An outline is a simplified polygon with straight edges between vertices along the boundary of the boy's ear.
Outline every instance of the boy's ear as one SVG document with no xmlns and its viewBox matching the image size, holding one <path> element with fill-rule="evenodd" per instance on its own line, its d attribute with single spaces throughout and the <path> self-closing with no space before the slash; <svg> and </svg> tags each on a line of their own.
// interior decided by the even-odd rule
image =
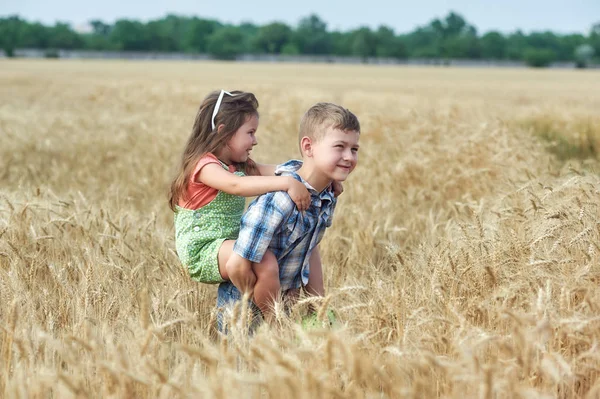
<svg viewBox="0 0 600 399">
<path fill-rule="evenodd" d="M 312 157 L 313 149 L 312 143 L 312 139 L 307 136 L 303 136 L 300 142 L 300 148 L 302 152 L 302 154 L 308 156 L 308 157 Z"/>
</svg>

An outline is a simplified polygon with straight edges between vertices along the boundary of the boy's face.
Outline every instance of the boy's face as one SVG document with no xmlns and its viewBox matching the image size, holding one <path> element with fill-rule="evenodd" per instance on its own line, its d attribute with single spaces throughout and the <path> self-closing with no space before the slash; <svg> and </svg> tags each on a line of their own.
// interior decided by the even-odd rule
<svg viewBox="0 0 600 399">
<path fill-rule="evenodd" d="M 329 127 L 321 139 L 313 141 L 312 146 L 313 151 L 312 156 L 315 166 L 331 180 L 340 181 L 344 181 L 354 169 L 358 162 L 359 132 L 355 131 L 346 131 Z"/>
</svg>

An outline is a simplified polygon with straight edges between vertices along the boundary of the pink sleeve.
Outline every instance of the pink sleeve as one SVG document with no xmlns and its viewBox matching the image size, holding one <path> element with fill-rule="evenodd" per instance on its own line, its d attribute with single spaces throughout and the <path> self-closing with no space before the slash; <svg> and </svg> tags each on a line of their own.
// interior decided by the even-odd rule
<svg viewBox="0 0 600 399">
<path fill-rule="evenodd" d="M 195 183 L 197 183 L 197 179 L 196 181 L 197 176 L 203 167 L 209 164 L 214 163 L 220 165 L 222 164 L 220 162 L 213 154 L 209 153 L 203 157 L 198 161 L 194 170 L 192 174 L 190 182 Z"/>
</svg>

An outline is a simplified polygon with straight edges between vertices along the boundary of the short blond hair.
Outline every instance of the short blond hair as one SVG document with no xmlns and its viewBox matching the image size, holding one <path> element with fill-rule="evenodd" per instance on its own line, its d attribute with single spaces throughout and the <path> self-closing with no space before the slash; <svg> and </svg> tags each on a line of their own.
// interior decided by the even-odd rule
<svg viewBox="0 0 600 399">
<path fill-rule="evenodd" d="M 351 111 L 336 104 L 323 102 L 313 105 L 303 116 L 300 122 L 299 135 L 299 142 L 305 136 L 318 140 L 322 139 L 328 128 L 338 129 L 345 131 L 355 131 L 360 133 L 360 124 L 357 117 Z"/>
</svg>

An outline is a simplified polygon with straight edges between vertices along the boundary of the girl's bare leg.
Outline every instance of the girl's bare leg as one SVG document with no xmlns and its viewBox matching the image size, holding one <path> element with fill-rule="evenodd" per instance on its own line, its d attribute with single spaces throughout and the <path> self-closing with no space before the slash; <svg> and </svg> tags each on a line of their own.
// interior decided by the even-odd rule
<svg viewBox="0 0 600 399">
<path fill-rule="evenodd" d="M 226 267 L 227 262 L 233 252 L 233 247 L 236 241 L 232 240 L 225 240 L 222 244 L 219 250 L 218 255 L 218 262 L 219 270 L 221 277 L 225 280 L 230 280 L 229 272 Z"/>
</svg>

